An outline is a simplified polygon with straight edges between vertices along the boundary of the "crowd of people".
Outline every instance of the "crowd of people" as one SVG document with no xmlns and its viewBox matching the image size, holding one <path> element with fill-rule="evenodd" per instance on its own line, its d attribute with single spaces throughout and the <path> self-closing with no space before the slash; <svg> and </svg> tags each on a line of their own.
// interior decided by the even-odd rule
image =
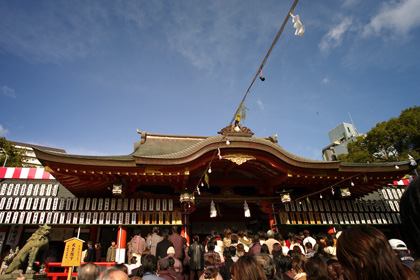
<svg viewBox="0 0 420 280">
<path fill-rule="evenodd" d="M 252 235 L 247 231 L 239 231 L 235 228 L 225 229 L 222 235 L 214 231 L 201 241 L 198 235 L 193 237 L 190 246 L 178 232 L 177 227 L 173 227 L 171 235 L 165 228 L 160 236 L 159 228 L 154 228 L 152 233 L 145 239 L 137 235 L 133 239 L 128 249 L 129 259 L 128 264 L 118 264 L 107 270 L 99 276 L 99 268 L 90 261 L 78 270 L 79 280 L 121 280 L 130 278 L 134 280 L 146 279 L 215 280 L 236 280 L 249 279 L 253 280 L 278 279 L 293 280 L 382 279 L 419 279 L 415 272 L 420 266 L 411 255 L 405 243 L 398 239 L 388 240 L 382 232 L 374 227 L 366 225 L 357 225 L 336 233 L 319 233 L 313 236 L 306 230 L 299 234 L 289 234 L 285 239 L 277 232 L 271 230 Z M 141 254 L 136 253 L 140 250 Z"/>
<path fill-rule="evenodd" d="M 80 267 L 78 274 L 80 280 L 137 280 L 164 279 L 203 280 L 207 279 L 216 280 L 269 280 L 273 279 L 298 280 L 328 280 L 391 279 L 403 280 L 420 278 L 420 178 L 416 178 L 401 198 L 401 215 L 404 229 L 404 238 L 408 245 L 399 239 L 387 239 L 384 233 L 376 228 L 368 225 L 351 226 L 344 230 L 333 233 L 319 233 L 312 236 L 307 229 L 300 234 L 290 234 L 284 238 L 277 232 L 271 230 L 252 235 L 248 230 L 238 231 L 235 227 L 225 229 L 222 234 L 214 231 L 202 240 L 196 235 L 191 239 L 191 244 L 187 244 L 186 239 L 179 235 L 177 227 L 173 227 L 171 235 L 166 228 L 160 235 L 159 228 L 153 228 L 153 232 L 145 239 L 138 235 L 133 238 L 128 247 L 129 264 L 118 264 L 108 269 L 99 276 L 99 268 L 90 262 Z"/>
</svg>

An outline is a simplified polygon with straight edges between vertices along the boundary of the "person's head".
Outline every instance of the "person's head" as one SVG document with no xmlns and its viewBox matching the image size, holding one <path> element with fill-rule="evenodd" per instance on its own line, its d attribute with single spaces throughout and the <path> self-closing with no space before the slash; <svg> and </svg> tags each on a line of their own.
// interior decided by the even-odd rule
<svg viewBox="0 0 420 280">
<path fill-rule="evenodd" d="M 224 258 L 227 259 L 231 259 L 232 255 L 230 249 L 228 248 L 224 248 L 223 253 Z"/>
<path fill-rule="evenodd" d="M 420 177 L 418 177 L 412 181 L 402 196 L 400 200 L 400 213 L 402 222 L 403 230 L 403 236 L 410 250 L 412 255 L 417 258 L 420 258 L 420 196 Z"/>
<path fill-rule="evenodd" d="M 256 259 L 254 257 L 250 256 L 243 256 L 238 259 L 238 260 L 231 268 L 230 270 L 232 278 L 232 280 L 241 280 L 245 279 L 250 280 L 265 280 L 267 279 L 263 269 Z"/>
<path fill-rule="evenodd" d="M 137 258 L 138 257 L 134 256 L 130 259 L 130 263 L 132 264 L 136 264 L 137 262 Z"/>
<path fill-rule="evenodd" d="M 172 233 L 179 233 L 178 230 L 178 226 L 172 226 Z"/>
<path fill-rule="evenodd" d="M 238 242 L 238 236 L 236 235 L 231 235 L 231 244 L 237 244 Z"/>
<path fill-rule="evenodd" d="M 99 268 L 97 265 L 90 262 L 87 263 L 82 265 L 81 265 L 78 270 L 78 279 L 81 280 L 96 280 L 100 273 Z"/>
<path fill-rule="evenodd" d="M 261 247 L 261 251 L 259 252 L 264 253 L 270 254 L 270 252 L 267 244 L 263 244 Z"/>
<path fill-rule="evenodd" d="M 194 243 L 195 242 L 199 242 L 199 236 L 198 235 L 194 235 L 193 238 Z"/>
<path fill-rule="evenodd" d="M 310 232 L 308 230 L 304 230 L 303 232 L 303 236 L 305 237 L 309 237 L 310 236 Z"/>
<path fill-rule="evenodd" d="M 388 241 L 395 254 L 408 253 L 409 253 L 409 251 L 406 245 L 402 240 L 396 239 L 391 239 Z"/>
<path fill-rule="evenodd" d="M 307 280 L 331 280 L 331 278 L 329 272 L 327 263 L 321 259 L 317 257 L 313 257 L 311 258 L 310 258 L 306 261 L 304 271 L 306 272 L 307 276 Z"/>
<path fill-rule="evenodd" d="M 280 243 L 277 243 L 273 244 L 272 252 L 270 253 L 274 256 L 275 255 L 282 254 L 282 245 L 281 247 Z"/>
<path fill-rule="evenodd" d="M 252 239 L 253 243 L 259 243 L 260 238 L 259 235 L 253 235 Z"/>
<path fill-rule="evenodd" d="M 270 255 L 266 254 L 257 254 L 255 257 L 258 262 L 261 266 L 268 280 L 269 279 L 273 279 L 276 272 L 276 269 L 275 264 L 273 259 Z"/>
<path fill-rule="evenodd" d="M 292 250 L 297 254 L 302 254 L 302 251 L 299 245 L 294 245 L 296 246 L 293 246 Z"/>
<path fill-rule="evenodd" d="M 318 235 L 317 233 L 316 239 L 317 243 L 325 243 L 326 235 L 323 233 L 319 233 Z"/>
<path fill-rule="evenodd" d="M 164 229 L 162 232 L 162 237 L 166 239 L 167 237 L 168 239 L 169 233 L 169 229 Z"/>
<path fill-rule="evenodd" d="M 293 257 L 292 262 L 292 270 L 295 275 L 300 274 L 298 273 L 304 272 L 305 265 L 306 259 L 302 254 L 297 254 Z"/>
<path fill-rule="evenodd" d="M 394 254 L 389 244 L 387 239 L 383 233 L 374 227 L 365 225 L 359 225 L 344 230 L 337 242 L 337 257 L 343 269 L 344 274 L 348 280 L 365 279 L 409 279 L 405 273 L 403 266 Z"/>
<path fill-rule="evenodd" d="M 279 255 L 274 258 L 275 263 L 277 272 L 277 274 L 281 274 L 292 269 L 292 258 L 289 256 Z"/>
<path fill-rule="evenodd" d="M 258 234 L 260 238 L 260 240 L 265 240 L 266 238 L 266 233 L 264 231 L 260 230 L 259 232 L 258 230 Z"/>
<path fill-rule="evenodd" d="M 114 246 L 116 245 L 116 242 L 115 241 L 111 241 L 111 246 L 115 247 Z"/>
<path fill-rule="evenodd" d="M 216 278 L 218 274 L 218 270 L 216 268 L 212 267 L 208 268 L 204 271 L 204 279 L 216 279 Z"/>
<path fill-rule="evenodd" d="M 93 245 L 93 241 L 91 240 L 90 239 L 87 243 L 88 248 L 89 247 L 92 247 Z"/>
<path fill-rule="evenodd" d="M 312 249 L 312 243 L 310 242 L 306 242 L 305 245 L 305 247 L 307 251 Z"/>
<path fill-rule="evenodd" d="M 118 263 L 120 264 L 116 264 L 114 267 L 124 272 L 124 273 L 128 274 L 128 270 L 127 266 L 122 263 Z"/>
<path fill-rule="evenodd" d="M 99 243 L 95 243 L 95 247 L 96 249 L 100 249 L 101 248 L 101 244 Z"/>
<path fill-rule="evenodd" d="M 169 266 L 170 267 L 172 267 L 173 268 L 175 263 L 175 259 L 173 257 L 169 257 L 167 258 Z"/>
<path fill-rule="evenodd" d="M 208 257 L 204 260 L 203 268 L 204 266 L 205 269 L 214 267 L 216 263 L 215 259 L 213 257 L 210 256 Z"/>
<path fill-rule="evenodd" d="M 115 267 L 111 267 L 109 268 L 103 272 L 99 278 L 96 279 L 100 280 L 129 280 L 129 278 L 127 274 L 121 270 Z"/>
<path fill-rule="evenodd" d="M 166 253 L 168 254 L 166 255 L 174 255 L 175 253 L 175 251 L 174 246 L 173 248 L 172 246 L 168 248 Z"/>
<path fill-rule="evenodd" d="M 154 232 L 152 233 L 157 233 L 155 234 L 159 233 L 159 227 L 153 227 L 152 231 Z"/>
<path fill-rule="evenodd" d="M 157 269 L 157 260 L 155 256 L 150 254 L 151 255 L 142 256 L 142 264 L 143 270 L 144 272 L 148 272 L 155 273 Z"/>
<path fill-rule="evenodd" d="M 267 239 L 272 238 L 274 238 L 274 231 L 270 230 L 268 230 L 267 233 Z"/>
<path fill-rule="evenodd" d="M 159 261 L 159 270 L 167 270 L 169 267 L 169 263 L 168 259 L 164 258 L 161 258 Z"/>
<path fill-rule="evenodd" d="M 245 253 L 245 249 L 244 244 L 240 243 L 239 242 L 236 248 L 236 255 L 239 256 L 243 256 Z"/>
<path fill-rule="evenodd" d="M 236 247 L 235 246 L 231 246 L 230 245 L 229 250 L 231 254 L 231 256 L 236 256 Z"/>
<path fill-rule="evenodd" d="M 232 233 L 231 230 L 232 229 L 226 228 L 224 230 L 224 237 L 226 238 L 230 238 Z"/>
<path fill-rule="evenodd" d="M 332 246 L 330 247 L 334 246 L 335 243 L 334 238 L 331 234 L 329 234 L 326 236 L 326 240 L 325 242 L 326 246 Z"/>
<path fill-rule="evenodd" d="M 215 240 L 212 240 L 211 238 L 207 244 L 207 250 L 210 251 L 214 251 L 215 247 L 216 243 L 215 245 Z"/>
</svg>

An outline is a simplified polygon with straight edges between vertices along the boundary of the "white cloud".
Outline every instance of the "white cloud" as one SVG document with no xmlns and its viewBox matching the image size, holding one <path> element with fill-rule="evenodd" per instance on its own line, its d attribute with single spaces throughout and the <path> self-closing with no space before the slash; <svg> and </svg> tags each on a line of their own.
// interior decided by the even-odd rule
<svg viewBox="0 0 420 280">
<path fill-rule="evenodd" d="M 4 128 L 3 127 L 0 123 L 0 136 L 5 136 L 10 132 L 6 129 Z"/>
<path fill-rule="evenodd" d="M 16 99 L 16 97 L 14 89 L 10 88 L 7 86 L 3 86 L 2 88 L 1 86 L 1 91 L 2 95 L 10 97 Z"/>
<path fill-rule="evenodd" d="M 343 7 L 352 7 L 356 5 L 358 1 L 359 0 L 344 0 L 343 5 Z"/>
<path fill-rule="evenodd" d="M 380 32 L 384 30 L 388 30 L 395 34 L 406 35 L 413 29 L 420 25 L 420 16 L 417 14 L 420 9 L 420 0 L 405 0 L 398 3 L 394 2 L 392 4 L 384 3 L 378 14 L 373 17 L 368 25 L 364 29 L 363 35 L 366 36 L 376 35 L 380 35 Z"/>
<path fill-rule="evenodd" d="M 260 110 L 265 110 L 265 106 L 263 102 L 259 99 L 257 100 L 257 104 Z"/>
<path fill-rule="evenodd" d="M 330 80 L 328 76 L 326 76 L 326 77 L 322 79 L 321 83 L 324 84 L 326 84 L 330 82 Z"/>
<path fill-rule="evenodd" d="M 344 18 L 339 24 L 332 27 L 329 31 L 322 39 L 318 46 L 322 53 L 327 53 L 330 49 L 335 48 L 341 45 L 344 34 L 348 31 L 352 23 L 352 19 L 350 18 Z"/>
</svg>

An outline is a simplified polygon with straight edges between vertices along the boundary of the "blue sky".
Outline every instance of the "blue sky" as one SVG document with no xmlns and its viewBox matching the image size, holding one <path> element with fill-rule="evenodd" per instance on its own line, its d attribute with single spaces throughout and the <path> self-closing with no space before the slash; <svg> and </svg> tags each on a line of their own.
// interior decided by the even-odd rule
<svg viewBox="0 0 420 280">
<path fill-rule="evenodd" d="M 293 3 L 289 0 L 246 1 L 242 0 L 204 1 L 183 0 L 175 1 L 56 1 L 2 0 L 0 5 L 0 135 L 9 140 L 65 149 L 68 153 L 90 155 L 123 155 L 133 152 L 133 143 L 140 139 L 137 129 L 151 133 L 213 136 L 231 121 L 236 110 Z M 279 144 L 291 153 L 313 159 L 322 159 L 321 150 L 330 143 L 327 132 L 343 122 L 350 122 L 350 114 L 359 132 L 365 133 L 378 123 L 399 115 L 402 110 L 419 104 L 420 90 L 420 0 L 387 1 L 339 0 L 314 1 L 300 0 L 295 9 L 306 29 L 303 37 L 295 36 L 291 18 L 263 69 L 264 81 L 256 80 L 246 100 L 247 116 L 244 124 L 261 138 L 278 134 Z"/>
</svg>

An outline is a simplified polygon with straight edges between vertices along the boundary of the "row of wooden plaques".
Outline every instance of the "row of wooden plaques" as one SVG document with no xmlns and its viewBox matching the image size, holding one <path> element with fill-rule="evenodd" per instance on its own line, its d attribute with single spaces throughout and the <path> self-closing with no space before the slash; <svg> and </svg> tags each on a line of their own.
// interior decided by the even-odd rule
<svg viewBox="0 0 420 280">
<path fill-rule="evenodd" d="M 174 207 L 173 199 L 133 198 L 129 199 L 115 198 L 93 198 L 47 197 L 2 197 L 0 200 L 0 211 L 5 210 L 23 210 L 30 211 L 43 210 L 64 211 L 173 211 Z"/>
<path fill-rule="evenodd" d="M 289 203 L 284 203 L 284 207 L 285 211 L 298 212 L 305 211 L 324 212 L 399 212 L 399 208 L 400 208 L 398 200 L 316 200 L 308 201 L 302 200 L 300 201 L 292 201 Z"/>
<path fill-rule="evenodd" d="M 399 213 L 354 213 L 335 213 L 327 212 L 329 213 L 319 212 L 301 212 L 303 213 L 295 212 L 279 212 L 280 224 L 310 224 L 314 225 L 329 224 L 356 225 L 354 224 L 401 224 L 401 219 Z"/>
<path fill-rule="evenodd" d="M 169 212 L 97 212 L 34 212 L 18 211 L 14 212 L 10 211 L 0 211 L 0 224 L 6 224 L 33 225 L 38 224 L 67 225 L 71 224 L 102 225 L 151 225 L 156 224 L 165 225 L 182 224 L 182 212 L 177 211 Z"/>
</svg>

